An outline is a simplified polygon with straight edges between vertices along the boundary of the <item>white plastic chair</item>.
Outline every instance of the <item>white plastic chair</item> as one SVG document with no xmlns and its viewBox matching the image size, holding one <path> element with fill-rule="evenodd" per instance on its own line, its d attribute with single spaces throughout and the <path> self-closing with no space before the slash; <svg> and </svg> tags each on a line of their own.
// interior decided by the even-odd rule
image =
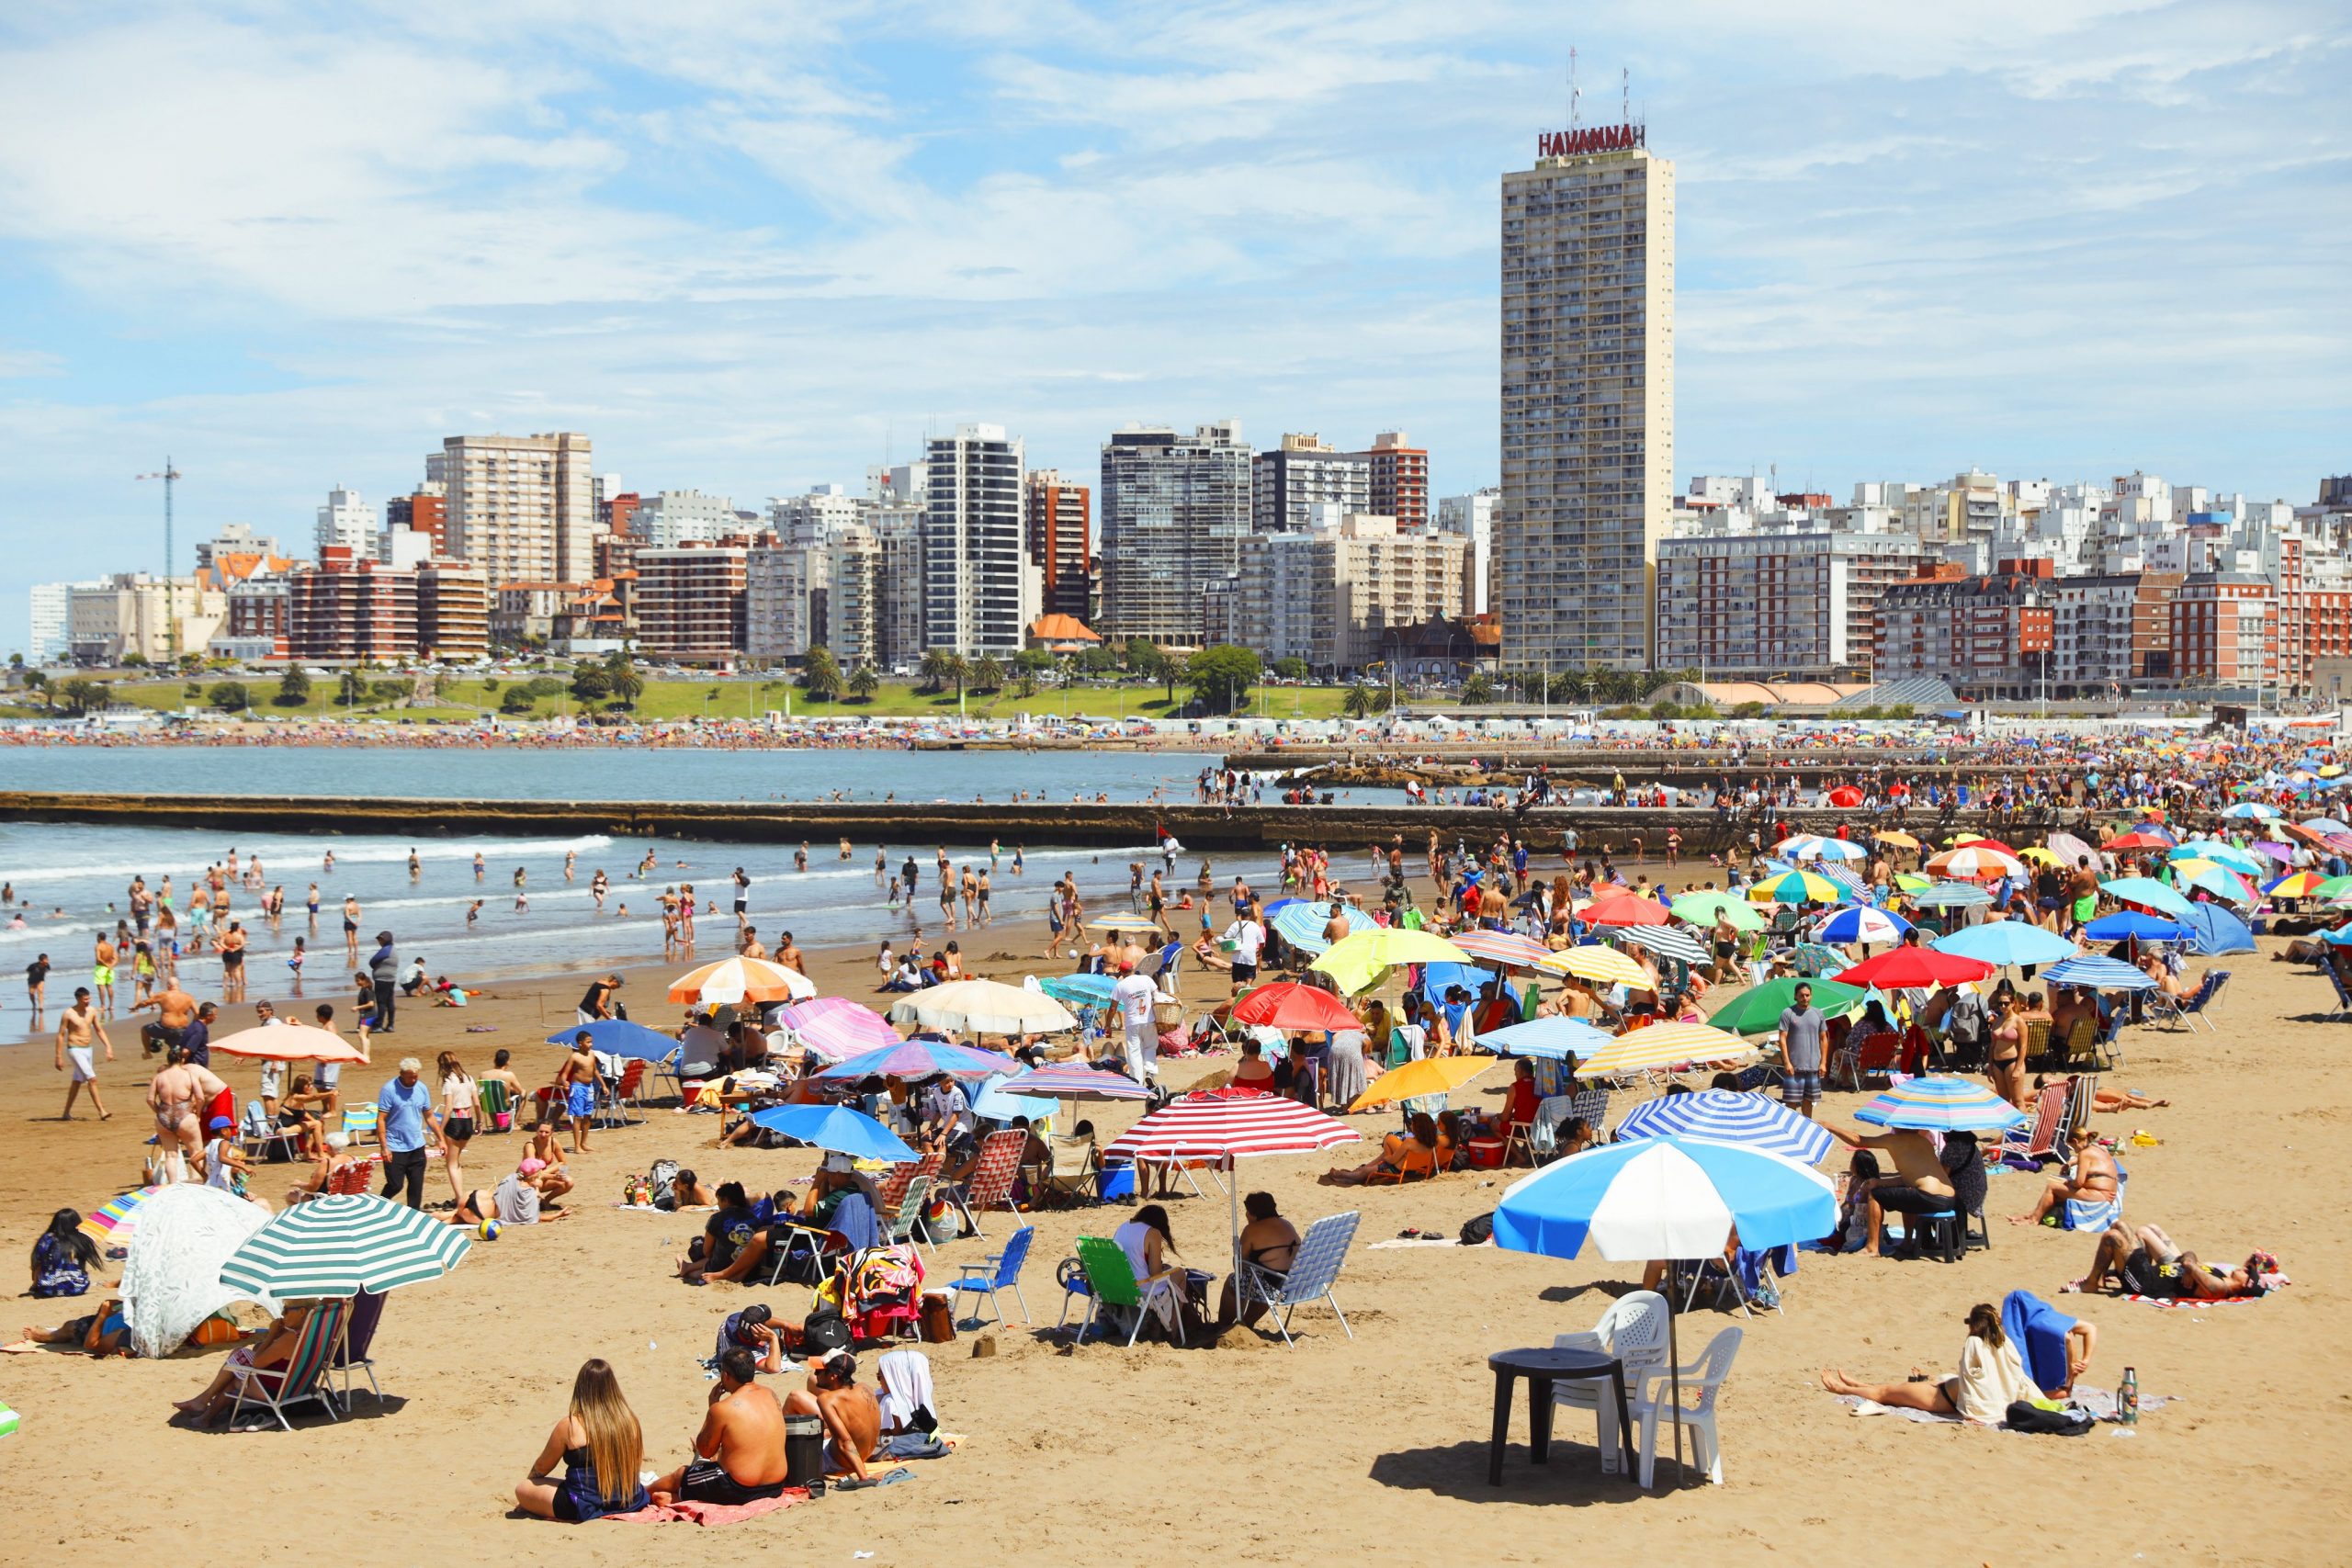
<svg viewBox="0 0 2352 1568">
<path fill-rule="evenodd" d="M 1690 1436 L 1693 1460 L 1705 1467 L 1710 1483 L 1720 1484 L 1723 1479 L 1715 1417 L 1717 1393 L 1728 1376 L 1743 1337 L 1743 1329 L 1728 1326 L 1715 1337 L 1697 1362 L 1679 1369 L 1680 1391 L 1686 1402 L 1695 1391 L 1697 1404 L 1684 1404 L 1679 1422 Z M 1641 1449 L 1639 1480 L 1645 1489 L 1652 1487 L 1659 1427 L 1674 1424 L 1672 1375 L 1668 1368 L 1659 1365 L 1645 1371 L 1643 1391 L 1636 1396 L 1633 1413 L 1639 1426 L 1636 1440 Z M 1645 1385 L 1653 1382 L 1657 1386 L 1653 1395 Z"/>
<path fill-rule="evenodd" d="M 1666 1367 L 1668 1351 L 1668 1316 L 1666 1297 L 1656 1292 L 1634 1292 L 1610 1304 L 1593 1330 L 1556 1335 L 1555 1348 L 1602 1351 L 1616 1356 L 1624 1365 L 1624 1383 L 1614 1391 L 1615 1399 L 1625 1400 L 1637 1394 L 1644 1373 Z M 1593 1411 L 1604 1474 L 1619 1472 L 1617 1406 L 1603 1397 L 1609 1391 L 1598 1380 L 1555 1382 L 1554 1404 Z"/>
</svg>

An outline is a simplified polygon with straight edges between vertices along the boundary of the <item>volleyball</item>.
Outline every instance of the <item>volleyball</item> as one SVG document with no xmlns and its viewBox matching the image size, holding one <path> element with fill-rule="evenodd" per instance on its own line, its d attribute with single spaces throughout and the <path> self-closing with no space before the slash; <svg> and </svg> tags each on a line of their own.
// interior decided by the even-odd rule
<svg viewBox="0 0 2352 1568">
<path fill-rule="evenodd" d="M 480 1224 L 479 1235 L 482 1240 L 495 1240 L 501 1233 L 501 1224 L 494 1219 L 486 1219 Z"/>
</svg>

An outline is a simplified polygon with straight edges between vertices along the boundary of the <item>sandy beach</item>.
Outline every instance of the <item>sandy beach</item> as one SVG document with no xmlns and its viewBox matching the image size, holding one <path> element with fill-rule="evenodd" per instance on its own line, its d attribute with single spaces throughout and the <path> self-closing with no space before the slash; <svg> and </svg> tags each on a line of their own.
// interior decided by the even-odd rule
<svg viewBox="0 0 2352 1568">
<path fill-rule="evenodd" d="M 586 1356 L 610 1359 L 646 1428 L 648 1466 L 681 1463 L 710 1386 L 696 1366 L 724 1313 L 759 1299 L 797 1318 L 803 1292 L 680 1285 L 669 1265 L 701 1219 L 617 1211 L 622 1177 L 666 1156 L 761 1190 L 808 1171 L 808 1153 L 715 1152 L 712 1120 L 656 1108 L 643 1124 L 595 1134 L 567 1221 L 482 1242 L 454 1275 L 394 1295 L 375 1348 L 390 1398 L 291 1434 L 194 1432 L 166 1419 L 219 1364 L 217 1348 L 150 1363 L 42 1353 L 0 1359 L 0 1395 L 23 1419 L 0 1458 L 19 1483 L 0 1526 L 0 1561 L 80 1563 L 226 1551 L 243 1562 L 528 1559 L 681 1563 L 714 1551 L 892 1565 L 965 1560 L 1334 1562 L 1439 1556 L 1518 1562 L 1644 1553 L 1661 1561 L 1979 1563 L 2066 1556 L 2095 1562 L 2336 1563 L 2352 1466 L 2334 1439 L 2352 1368 L 2342 1337 L 2352 1077 L 2321 977 L 2241 953 L 2216 1032 L 2133 1028 L 2117 1081 L 2173 1100 L 2172 1108 L 2099 1118 L 2101 1132 L 2152 1131 L 2162 1146 L 2125 1150 L 2130 1211 L 2217 1258 L 2271 1248 L 2297 1283 L 2257 1304 L 2167 1312 L 2114 1298 L 2066 1299 L 2101 1335 L 2086 1385 L 2109 1388 L 2131 1364 L 2144 1393 L 2181 1402 L 2076 1440 L 1856 1416 L 1817 1386 L 1824 1365 L 1874 1381 L 1951 1369 L 1968 1307 L 2023 1286 L 2050 1298 L 2088 1261 L 2091 1238 L 2002 1223 L 2033 1200 L 2034 1178 L 2000 1174 L 1992 1183 L 1993 1247 L 1953 1265 L 1806 1254 L 1781 1314 L 1692 1314 L 1680 1325 L 1686 1359 L 1724 1325 L 1747 1331 L 1721 1413 L 1726 1485 L 1649 1493 L 1597 1469 L 1590 1427 L 1563 1414 L 1549 1467 L 1529 1464 L 1522 1388 L 1503 1487 L 1486 1483 L 1492 1352 L 1589 1326 L 1629 1275 L 1590 1254 L 1574 1263 L 1459 1246 L 1375 1247 L 1408 1226 L 1449 1235 L 1498 1201 L 1498 1173 L 1456 1174 L 1417 1188 L 1343 1191 L 1314 1184 L 1332 1156 L 1267 1157 L 1242 1168 L 1297 1223 L 1358 1206 L 1364 1221 L 1339 1288 L 1355 1338 L 1317 1309 L 1301 1313 L 1296 1348 L 1235 1330 L 1215 1348 L 1057 1347 L 1043 1335 L 1061 1307 L 1052 1269 L 1079 1234 L 1108 1234 L 1125 1209 L 1044 1213 L 1024 1284 L 1036 1335 L 1016 1322 L 978 1359 L 971 1335 L 931 1349 L 944 1424 L 968 1440 L 905 1485 L 825 1498 L 710 1535 L 687 1524 L 559 1526 L 510 1517 L 511 1497 Z M 128 1020 L 101 1080 L 118 1120 L 54 1121 L 65 1087 L 46 1041 L 0 1046 L 0 1123 L 12 1128 L 0 1226 L 18 1261 L 53 1208 L 92 1208 L 136 1181 L 145 1077 Z M 527 1082 L 547 1077 L 557 1053 L 538 1042 L 571 1016 L 580 980 L 513 981 L 468 1011 L 406 1009 L 375 1070 L 346 1074 L 370 1092 L 398 1055 L 455 1049 L 475 1067 L 506 1046 Z M 1216 1193 L 1170 1204 L 1184 1260 L 1225 1271 L 1227 1201 Z M 1012 979 L 1038 967 L 1035 929 L 965 943 L 980 971 Z M 812 953 L 809 971 L 825 993 L 870 997 L 867 953 Z M 626 990 L 639 1021 L 669 1022 L 660 969 L 639 969 Z M 494 1179 L 519 1137 L 476 1141 L 468 1174 Z M 25 1298 L 13 1324 L 58 1322 L 87 1306 Z M 989 1246 L 967 1236 L 931 1259 L 934 1284 Z M 1106 1137 L 1134 1118 L 1125 1107 L 1087 1108 Z M 18 1039 L 26 1015 L 13 992 L 0 1034 Z M 241 1098 L 254 1092 L 254 1066 L 225 1064 Z M 1223 977 L 1187 974 L 1188 998 L 1222 989 Z M 1222 1064 L 1175 1064 L 1178 1086 Z M 1498 1098 L 1507 1080 L 1492 1072 L 1470 1091 Z M 1843 1119 L 1860 1097 L 1833 1094 L 1826 1113 Z M 1355 1118 L 1374 1137 L 1392 1117 Z"/>
</svg>

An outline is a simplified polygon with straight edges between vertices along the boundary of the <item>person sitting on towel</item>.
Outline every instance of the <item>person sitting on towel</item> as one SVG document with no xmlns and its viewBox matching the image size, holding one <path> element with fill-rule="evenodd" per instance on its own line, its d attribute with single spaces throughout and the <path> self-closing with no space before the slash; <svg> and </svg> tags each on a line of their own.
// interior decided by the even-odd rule
<svg viewBox="0 0 2352 1568">
<path fill-rule="evenodd" d="M 751 1351 L 738 1345 L 719 1357 L 719 1382 L 711 1393 L 705 1419 L 695 1440 L 691 1461 L 654 1481 L 647 1490 L 657 1504 L 688 1501 L 738 1506 L 781 1495 L 787 1473 L 783 1408 L 771 1390 L 758 1383 L 759 1363 Z"/>
<path fill-rule="evenodd" d="M 2005 1335 L 1998 1311 L 1989 1303 L 1978 1303 L 1967 1314 L 1967 1332 L 1956 1375 L 1931 1382 L 1915 1369 L 1910 1382 L 1875 1385 L 1858 1382 L 1837 1369 L 1825 1369 L 1820 1375 L 1823 1386 L 1834 1394 L 1855 1397 L 1890 1407 L 1914 1409 L 1994 1426 L 2005 1421 L 2010 1403 L 2041 1399 L 2041 1393 L 2026 1373 L 2018 1346 Z"/>
</svg>

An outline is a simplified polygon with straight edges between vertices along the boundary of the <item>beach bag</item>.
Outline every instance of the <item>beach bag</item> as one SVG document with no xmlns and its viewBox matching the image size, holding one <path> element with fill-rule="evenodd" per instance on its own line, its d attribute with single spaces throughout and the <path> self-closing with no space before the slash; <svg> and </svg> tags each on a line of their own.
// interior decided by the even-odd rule
<svg viewBox="0 0 2352 1568">
<path fill-rule="evenodd" d="M 677 1161 L 666 1158 L 654 1161 L 647 1176 L 647 1185 L 650 1189 L 650 1201 L 654 1208 L 666 1212 L 674 1211 L 677 1206 L 673 1189 L 674 1179 L 680 1168 Z"/>
<path fill-rule="evenodd" d="M 810 1308 L 802 1326 L 800 1348 L 804 1357 L 812 1357 L 851 1348 L 852 1337 L 848 1325 L 837 1306 L 820 1302 Z"/>
<path fill-rule="evenodd" d="M 2086 1435 L 2096 1424 L 2095 1418 L 2082 1405 L 2072 1404 L 2052 1409 L 2029 1401 L 2015 1401 L 2008 1405 L 2004 1424 L 2009 1429 L 2030 1433 L 2075 1437 Z"/>
<path fill-rule="evenodd" d="M 1482 1246 L 1492 1239 L 1493 1215 L 1490 1212 L 1469 1219 L 1462 1226 L 1459 1235 L 1460 1246 Z"/>
</svg>

